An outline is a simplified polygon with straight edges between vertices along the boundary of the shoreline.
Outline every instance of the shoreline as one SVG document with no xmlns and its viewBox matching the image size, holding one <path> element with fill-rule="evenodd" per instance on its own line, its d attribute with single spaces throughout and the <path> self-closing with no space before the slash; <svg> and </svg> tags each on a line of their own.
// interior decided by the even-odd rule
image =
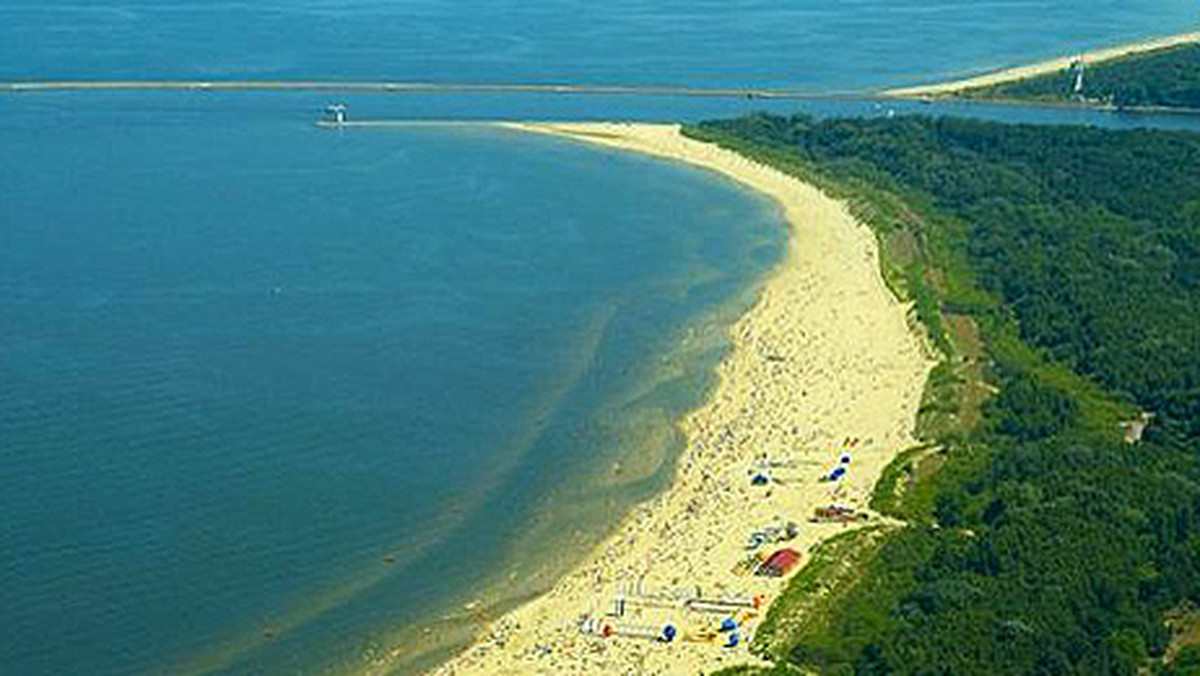
<svg viewBox="0 0 1200 676">
<path fill-rule="evenodd" d="M 1000 69 L 974 76 L 938 83 L 886 89 L 879 93 L 883 96 L 896 99 L 925 98 L 948 98 L 956 96 L 966 90 L 1006 83 L 1057 72 L 1067 69 L 1073 61 L 1082 56 L 1085 62 L 1092 65 L 1125 57 L 1189 44 L 1200 43 L 1200 30 L 1144 40 L 1111 47 L 1101 48 L 1029 64 Z"/>
<path fill-rule="evenodd" d="M 746 647 L 766 607 L 739 612 L 741 642 L 736 648 L 721 648 L 725 633 L 706 642 L 707 632 L 728 615 L 681 608 L 683 594 L 713 599 L 774 598 L 786 587 L 786 579 L 736 575 L 733 568 L 748 555 L 743 546 L 751 532 L 772 523 L 791 520 L 801 525 L 797 539 L 765 548 L 790 547 L 805 555 L 819 543 L 858 525 L 807 523 L 815 508 L 836 502 L 864 510 L 880 474 L 897 454 L 917 443 L 912 433 L 927 375 L 934 364 L 908 318 L 909 310 L 883 284 L 874 232 L 854 219 L 846 206 L 805 183 L 719 147 L 683 137 L 677 125 L 593 123 L 502 123 L 503 128 L 562 137 L 622 151 L 645 154 L 710 170 L 773 199 L 781 206 L 790 230 L 785 257 L 762 282 L 754 305 L 730 327 L 730 351 L 716 369 L 717 383 L 705 401 L 678 424 L 687 441 L 667 489 L 626 516 L 605 540 L 544 594 L 492 621 L 473 645 L 431 672 L 437 674 L 699 673 L 756 661 Z M 631 603 L 624 616 L 610 620 L 624 631 L 644 627 L 678 626 L 679 637 L 671 643 L 621 636 L 606 639 L 580 632 L 583 617 L 602 619 L 619 597 L 638 598 L 651 603 Z M 751 486 L 750 474 L 763 454 L 787 466 L 771 470 L 774 480 L 766 486 Z M 854 457 L 842 482 L 818 483 L 848 453 Z M 367 668 L 370 673 L 387 673 L 392 663 L 386 656 Z"/>
</svg>

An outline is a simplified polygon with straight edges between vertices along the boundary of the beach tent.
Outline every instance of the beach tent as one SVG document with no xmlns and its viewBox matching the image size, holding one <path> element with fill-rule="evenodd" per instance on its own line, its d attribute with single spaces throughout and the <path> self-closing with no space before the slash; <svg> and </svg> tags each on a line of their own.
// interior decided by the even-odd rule
<svg viewBox="0 0 1200 676">
<path fill-rule="evenodd" d="M 794 549 L 786 548 L 777 551 L 760 564 L 755 572 L 756 575 L 771 577 L 782 577 L 798 565 L 802 555 Z"/>
</svg>

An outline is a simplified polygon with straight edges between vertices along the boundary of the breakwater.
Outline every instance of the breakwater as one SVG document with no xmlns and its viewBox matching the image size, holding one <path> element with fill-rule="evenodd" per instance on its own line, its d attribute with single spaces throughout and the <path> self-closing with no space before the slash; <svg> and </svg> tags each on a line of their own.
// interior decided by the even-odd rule
<svg viewBox="0 0 1200 676">
<path fill-rule="evenodd" d="M 827 99 L 862 98 L 861 95 L 818 94 L 786 89 L 742 88 L 702 88 L 678 86 L 639 86 L 548 84 L 471 84 L 379 81 L 213 81 L 167 80 L 159 81 L 116 80 L 112 81 L 48 81 L 0 82 L 0 93 L 30 93 L 96 91 L 190 91 L 194 92 L 261 91 L 421 94 L 427 93 L 500 94 L 540 94 L 741 98 L 822 100 Z"/>
</svg>

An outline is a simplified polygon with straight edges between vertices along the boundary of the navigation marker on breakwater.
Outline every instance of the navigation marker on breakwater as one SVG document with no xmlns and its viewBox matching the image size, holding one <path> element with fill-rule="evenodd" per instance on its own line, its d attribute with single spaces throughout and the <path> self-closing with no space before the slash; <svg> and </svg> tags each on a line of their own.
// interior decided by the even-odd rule
<svg viewBox="0 0 1200 676">
<path fill-rule="evenodd" d="M 344 126 L 346 122 L 347 104 L 339 102 L 333 103 L 326 106 L 325 111 L 327 118 L 324 122 L 340 127 Z"/>
</svg>

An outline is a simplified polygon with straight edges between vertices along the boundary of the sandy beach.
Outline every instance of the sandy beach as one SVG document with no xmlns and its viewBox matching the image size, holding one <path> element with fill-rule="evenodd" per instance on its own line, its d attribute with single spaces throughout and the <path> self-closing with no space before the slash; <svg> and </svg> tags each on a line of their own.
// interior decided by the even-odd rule
<svg viewBox="0 0 1200 676">
<path fill-rule="evenodd" d="M 1082 55 L 1075 53 L 1063 57 L 1027 65 L 999 70 L 973 77 L 948 82 L 884 90 L 883 95 L 899 98 L 930 97 L 943 97 L 952 96 L 965 90 L 1019 80 L 1064 70 Z M 1182 45 L 1200 42 L 1200 31 L 1151 39 L 1135 43 L 1083 52 L 1082 56 L 1086 64 L 1094 64 L 1136 54 Z"/>
<path fill-rule="evenodd" d="M 786 257 L 765 282 L 753 307 L 732 328 L 732 350 L 718 368 L 718 383 L 706 404 L 680 422 L 688 440 L 670 489 L 632 512 L 585 560 L 544 595 L 491 622 L 479 642 L 433 672 L 442 676 L 472 674 L 698 674 L 756 660 L 746 647 L 770 600 L 785 587 L 787 578 L 758 577 L 734 569 L 748 557 L 745 541 L 759 527 L 791 520 L 801 525 L 797 538 L 761 548 L 766 554 L 785 546 L 807 555 L 811 547 L 856 525 L 808 522 L 816 507 L 836 503 L 864 509 L 883 468 L 901 451 L 915 444 L 912 431 L 926 377 L 933 364 L 918 334 L 910 327 L 909 308 L 890 294 L 880 276 L 875 234 L 854 219 L 845 205 L 796 179 L 715 146 L 687 139 L 674 124 L 512 124 L 525 132 L 553 134 L 623 150 L 644 153 L 709 169 L 774 198 L 781 206 L 792 229 Z M 728 633 L 714 633 L 719 622 L 733 615 L 739 622 L 737 647 L 727 648 Z M 679 631 L 671 643 L 628 635 L 658 632 L 669 623 Z M 841 482 L 820 481 L 848 455 L 852 457 Z M 685 607 L 688 598 L 731 604 L 729 611 L 694 603 Z M 765 601 L 757 610 L 732 607 L 757 595 Z M 752 486 L 751 475 L 764 467 L 771 481 Z M 619 634 L 607 638 L 584 631 L 602 632 L 606 626 Z M 623 614 L 616 602 L 625 598 Z"/>
</svg>

